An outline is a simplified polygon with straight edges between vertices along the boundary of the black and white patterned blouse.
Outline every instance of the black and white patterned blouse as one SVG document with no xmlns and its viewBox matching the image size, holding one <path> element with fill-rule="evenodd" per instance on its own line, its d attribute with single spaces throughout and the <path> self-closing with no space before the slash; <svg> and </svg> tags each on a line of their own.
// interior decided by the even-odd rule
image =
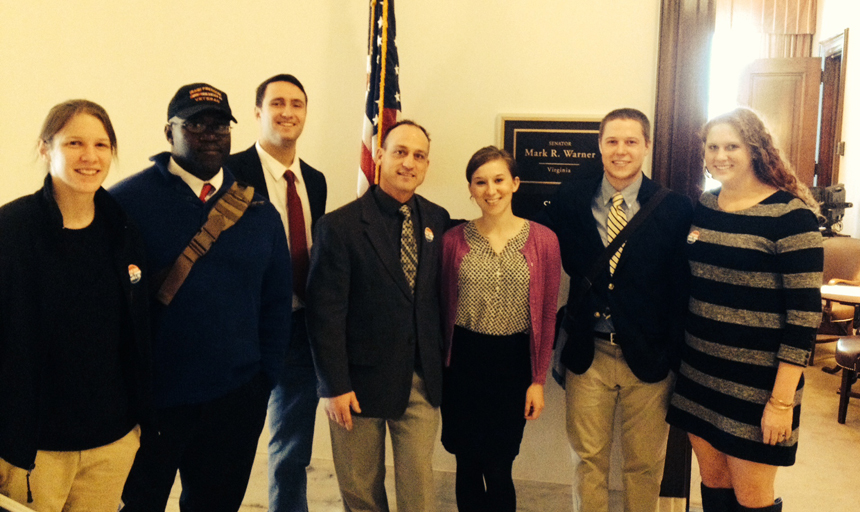
<svg viewBox="0 0 860 512">
<path fill-rule="evenodd" d="M 500 254 L 496 254 L 489 242 L 478 230 L 472 220 L 464 227 L 464 237 L 471 250 L 463 257 L 459 271 L 459 293 L 456 325 L 483 334 L 500 336 L 529 331 L 529 283 L 530 275 L 527 262 L 521 251 L 529 236 L 529 223 L 525 221 L 519 233 L 509 240 Z"/>
</svg>

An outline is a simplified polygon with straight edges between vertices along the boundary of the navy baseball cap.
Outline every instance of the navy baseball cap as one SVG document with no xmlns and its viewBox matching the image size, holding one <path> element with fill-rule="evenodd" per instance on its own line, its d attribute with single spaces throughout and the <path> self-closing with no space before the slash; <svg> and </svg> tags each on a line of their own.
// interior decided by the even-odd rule
<svg viewBox="0 0 860 512">
<path fill-rule="evenodd" d="M 233 122 L 237 122 L 232 113 L 226 93 L 210 85 L 203 83 L 195 83 L 181 87 L 170 101 L 167 114 L 168 121 L 173 118 L 187 119 L 203 111 L 212 110 L 226 114 Z"/>
</svg>

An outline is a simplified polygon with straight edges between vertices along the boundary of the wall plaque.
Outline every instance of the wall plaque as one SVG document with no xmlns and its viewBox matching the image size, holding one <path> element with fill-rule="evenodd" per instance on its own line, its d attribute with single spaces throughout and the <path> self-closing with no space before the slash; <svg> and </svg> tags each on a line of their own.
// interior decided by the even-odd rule
<svg viewBox="0 0 860 512">
<path fill-rule="evenodd" d="M 590 169 L 603 170 L 598 144 L 599 119 L 557 118 L 502 115 L 499 119 L 500 146 L 512 154 L 517 163 L 521 182 L 520 188 L 514 196 L 512 205 L 515 215 L 531 219 L 563 182 L 575 173 Z"/>
</svg>

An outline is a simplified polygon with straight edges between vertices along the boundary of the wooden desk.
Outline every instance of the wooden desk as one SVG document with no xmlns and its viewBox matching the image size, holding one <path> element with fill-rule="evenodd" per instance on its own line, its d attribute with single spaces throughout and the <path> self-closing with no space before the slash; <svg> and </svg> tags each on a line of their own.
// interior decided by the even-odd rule
<svg viewBox="0 0 860 512">
<path fill-rule="evenodd" d="M 821 285 L 821 293 L 822 299 L 827 299 L 847 304 L 860 305 L 860 286 L 847 285 L 843 284 L 839 284 L 835 285 Z"/>
</svg>

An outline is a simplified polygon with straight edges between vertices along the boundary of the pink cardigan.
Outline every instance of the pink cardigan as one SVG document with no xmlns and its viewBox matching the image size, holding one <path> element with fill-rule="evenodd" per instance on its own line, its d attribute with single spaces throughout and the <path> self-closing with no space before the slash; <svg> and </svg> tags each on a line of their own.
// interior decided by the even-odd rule
<svg viewBox="0 0 860 512">
<path fill-rule="evenodd" d="M 561 265 L 559 245 L 556 235 L 545 226 L 530 221 L 529 237 L 521 251 L 529 267 L 530 276 L 529 285 L 529 305 L 531 325 L 529 332 L 532 374 L 532 383 L 544 384 L 552 353 Z M 446 366 L 450 366 L 452 340 L 458 305 L 459 286 L 458 281 L 460 265 L 463 258 L 470 250 L 464 235 L 464 223 L 451 229 L 444 234 L 442 241 L 443 249 L 441 293 L 446 359 Z"/>
</svg>

